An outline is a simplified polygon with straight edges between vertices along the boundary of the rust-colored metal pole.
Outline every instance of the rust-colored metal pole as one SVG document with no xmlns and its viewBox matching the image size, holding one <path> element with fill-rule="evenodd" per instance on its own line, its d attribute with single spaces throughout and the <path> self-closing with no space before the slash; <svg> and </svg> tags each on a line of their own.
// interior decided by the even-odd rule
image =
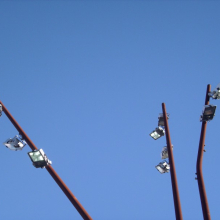
<svg viewBox="0 0 220 220">
<path fill-rule="evenodd" d="M 196 168 L 197 172 L 197 177 L 199 190 L 202 208 L 204 220 L 211 220 L 211 217 L 209 209 L 207 197 L 203 177 L 202 169 L 203 155 L 205 143 L 205 138 L 207 123 L 208 122 L 204 121 L 202 123 L 200 139 L 198 152 Z M 208 94 L 211 90 L 211 85 L 209 84 L 208 83 L 207 88 L 205 100 L 205 105 L 208 105 L 209 103 L 209 96 Z"/>
<path fill-rule="evenodd" d="M 172 149 L 172 147 L 170 135 L 168 122 L 167 117 L 166 108 L 165 103 L 162 103 L 163 114 L 165 129 L 167 144 L 168 153 L 169 157 L 170 169 L 172 186 L 174 203 L 175 210 L 176 220 L 183 220 L 181 206 L 179 194 L 178 187 L 177 179 L 176 174 L 174 160 Z"/>
<path fill-rule="evenodd" d="M 59 176 L 52 167 L 51 165 L 48 165 L 46 168 L 49 173 L 59 186 L 79 213 L 82 217 L 85 220 L 92 220 L 92 218 L 90 216 L 69 189 Z M 2 109 L 8 118 L 12 123 L 22 137 L 27 143 L 32 150 L 36 150 L 38 149 L 31 140 L 28 136 L 20 126 L 7 109 L 1 101 L 0 102 L 1 106 L 2 104 Z"/>
</svg>

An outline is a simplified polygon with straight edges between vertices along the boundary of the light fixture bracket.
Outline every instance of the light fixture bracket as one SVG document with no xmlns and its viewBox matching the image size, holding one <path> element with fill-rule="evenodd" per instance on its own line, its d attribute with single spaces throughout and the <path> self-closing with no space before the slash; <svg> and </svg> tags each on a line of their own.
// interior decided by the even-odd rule
<svg viewBox="0 0 220 220">
<path fill-rule="evenodd" d="M 165 125 L 163 114 L 164 113 L 160 113 L 158 117 L 158 126 L 160 126 L 164 127 Z M 167 119 L 169 119 L 169 115 L 171 114 L 167 113 Z"/>
<path fill-rule="evenodd" d="M 161 154 L 161 158 L 164 159 L 169 158 L 167 146 L 166 146 L 164 147 L 163 148 Z M 172 151 L 173 149 L 173 144 L 172 146 Z"/>
<path fill-rule="evenodd" d="M 211 97 L 213 99 L 220 99 L 220 82 L 217 86 L 212 92 L 208 93 L 209 97 Z"/>
</svg>

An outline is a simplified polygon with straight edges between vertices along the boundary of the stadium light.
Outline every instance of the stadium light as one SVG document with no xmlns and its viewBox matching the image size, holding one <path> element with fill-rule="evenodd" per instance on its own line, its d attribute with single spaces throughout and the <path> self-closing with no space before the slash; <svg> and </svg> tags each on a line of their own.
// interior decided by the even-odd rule
<svg viewBox="0 0 220 220">
<path fill-rule="evenodd" d="M 212 120 L 215 115 L 216 106 L 214 105 L 205 105 L 203 109 L 202 114 L 200 117 L 200 121 L 208 121 Z"/>
<path fill-rule="evenodd" d="M 11 150 L 18 151 L 18 150 L 22 150 L 23 148 L 26 144 L 26 142 L 20 137 L 22 136 L 16 135 L 14 138 L 10 138 L 6 140 L 3 144 L 8 148 Z"/>
<path fill-rule="evenodd" d="M 49 160 L 46 155 L 42 149 L 38 149 L 40 150 L 35 150 L 31 152 L 28 153 L 29 156 L 32 161 L 34 166 L 37 168 L 44 168 L 48 165 L 52 164 L 52 161 Z"/>
<path fill-rule="evenodd" d="M 170 166 L 168 162 L 167 161 L 163 161 L 161 162 L 156 166 L 155 166 L 158 171 L 162 174 L 164 173 L 168 173 L 170 170 Z"/>
<path fill-rule="evenodd" d="M 165 135 L 165 130 L 161 127 L 157 127 L 151 134 L 150 132 L 150 136 L 155 140 L 156 140 Z"/>
<path fill-rule="evenodd" d="M 38 151 L 38 149 L 28 136 L 14 118 L 2 102 L 0 100 L 0 105 L 2 106 L 2 110 L 13 125 L 18 131 L 20 136 L 21 136 L 22 141 L 25 140 L 30 148 L 34 151 L 33 155 L 31 151 L 30 153 L 30 157 L 33 162 L 34 158 L 34 154 L 35 154 L 36 158 L 36 160 L 34 164 L 36 165 L 36 163 L 39 159 L 39 167 L 43 167 L 44 164 L 47 167 L 45 167 L 48 172 L 55 181 L 66 196 L 84 220 L 92 220 L 92 218 L 91 217 L 80 203 L 70 190 L 59 176 L 53 168 L 52 166 L 47 166 L 48 165 L 52 163 L 48 159 L 44 153 L 42 155 L 42 151 L 39 152 L 39 155 L 36 156 L 35 152 Z M 43 157 L 43 161 L 41 161 L 42 159 Z"/>
</svg>

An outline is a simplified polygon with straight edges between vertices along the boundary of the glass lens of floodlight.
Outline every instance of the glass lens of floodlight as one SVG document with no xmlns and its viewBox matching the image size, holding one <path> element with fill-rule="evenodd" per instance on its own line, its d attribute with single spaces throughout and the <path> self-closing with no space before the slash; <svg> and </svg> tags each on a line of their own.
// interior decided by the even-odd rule
<svg viewBox="0 0 220 220">
<path fill-rule="evenodd" d="M 205 109 L 204 114 L 205 115 L 210 115 L 214 114 L 215 110 L 215 108 L 211 107 L 209 107 Z"/>
<path fill-rule="evenodd" d="M 19 141 L 18 140 L 14 138 L 13 139 L 9 138 L 11 139 L 7 139 L 6 142 L 2 143 L 10 149 L 13 150 L 18 150 L 20 146 L 18 145 Z"/>
<path fill-rule="evenodd" d="M 152 138 L 156 139 L 160 137 L 160 135 L 155 131 L 150 134 Z"/>
<path fill-rule="evenodd" d="M 15 149 L 14 145 L 12 144 L 4 144 L 10 149 Z"/>
<path fill-rule="evenodd" d="M 156 168 L 160 173 L 164 173 L 164 171 L 159 165 L 157 166 L 156 167 Z"/>
<path fill-rule="evenodd" d="M 45 159 L 43 158 L 39 151 L 35 151 L 37 152 L 33 152 L 29 153 L 30 157 L 32 158 L 33 162 L 42 161 Z"/>
</svg>

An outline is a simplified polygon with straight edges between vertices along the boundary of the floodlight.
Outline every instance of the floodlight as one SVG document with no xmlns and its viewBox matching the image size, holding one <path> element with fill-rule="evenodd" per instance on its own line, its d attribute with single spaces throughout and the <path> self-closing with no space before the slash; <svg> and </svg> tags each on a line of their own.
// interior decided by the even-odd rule
<svg viewBox="0 0 220 220">
<path fill-rule="evenodd" d="M 43 168 L 48 165 L 52 164 L 52 161 L 49 160 L 46 155 L 42 149 L 38 149 L 40 150 L 35 150 L 31 152 L 28 153 L 29 156 L 32 161 L 34 166 L 37 168 Z"/>
<path fill-rule="evenodd" d="M 220 82 L 215 89 L 211 92 L 209 94 L 210 97 L 214 99 L 220 99 Z"/>
<path fill-rule="evenodd" d="M 214 105 L 205 105 L 203 109 L 202 114 L 200 117 L 200 121 L 208 121 L 212 120 L 215 115 L 216 106 Z"/>
<path fill-rule="evenodd" d="M 18 150 L 22 150 L 23 148 L 26 144 L 26 143 L 22 138 L 21 136 L 17 135 L 13 138 L 10 138 L 6 140 L 3 144 L 8 148 L 11 150 L 18 151 Z"/>
<path fill-rule="evenodd" d="M 170 166 L 168 162 L 167 161 L 163 161 L 161 162 L 156 166 L 155 166 L 158 171 L 162 174 L 164 173 L 168 173 L 170 170 Z"/>
<path fill-rule="evenodd" d="M 162 136 L 166 135 L 165 134 L 165 130 L 161 127 L 157 127 L 151 134 L 150 132 L 150 136 L 155 140 L 156 140 Z"/>
<path fill-rule="evenodd" d="M 2 115 L 2 105 L 0 103 L 0 118 Z"/>
<path fill-rule="evenodd" d="M 158 119 L 159 119 L 158 122 L 158 126 L 165 126 L 164 122 L 163 113 L 160 113 Z M 167 113 L 167 119 L 169 119 L 169 113 Z"/>
<path fill-rule="evenodd" d="M 166 145 L 165 147 L 163 147 L 161 154 L 161 158 L 164 159 L 168 158 L 169 157 L 168 154 L 168 150 Z M 172 148 L 173 150 L 173 146 L 172 144 Z"/>
</svg>

